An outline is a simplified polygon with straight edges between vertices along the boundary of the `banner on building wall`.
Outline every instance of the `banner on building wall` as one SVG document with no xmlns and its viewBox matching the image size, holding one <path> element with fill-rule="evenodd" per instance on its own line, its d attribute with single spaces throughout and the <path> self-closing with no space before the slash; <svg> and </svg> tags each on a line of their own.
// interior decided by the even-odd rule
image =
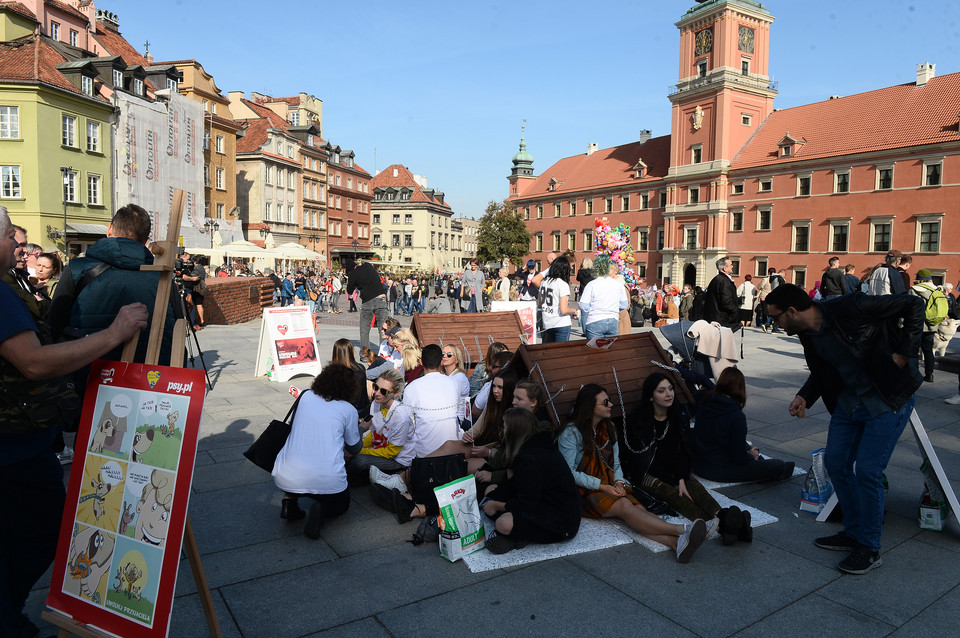
<svg viewBox="0 0 960 638">
<path fill-rule="evenodd" d="M 99 360 L 92 363 L 76 445 L 76 451 L 48 597 L 45 604 L 79 621 L 122 636 L 161 637 L 167 634 L 189 500 L 205 387 L 204 371 Z"/>
<path fill-rule="evenodd" d="M 518 313 L 527 343 L 532 344 L 537 343 L 536 338 L 536 325 L 537 301 L 491 301 L 491 312 L 514 311 Z"/>
<path fill-rule="evenodd" d="M 113 98 L 119 113 L 114 133 L 116 153 L 115 172 L 115 201 L 118 208 L 128 203 L 134 203 L 146 209 L 152 217 L 152 240 L 159 239 L 167 227 L 174 189 L 180 188 L 186 195 L 180 231 L 185 247 L 211 246 L 211 236 L 203 225 L 207 218 L 204 199 L 204 134 L 209 128 L 201 103 L 172 92 L 166 98 L 153 102 L 126 93 L 116 92 Z M 241 221 L 231 219 L 218 219 L 220 241 L 224 244 L 243 239 Z M 234 175 L 225 175 L 224 179 L 235 180 Z M 214 174 L 207 179 L 216 179 Z"/>
<path fill-rule="evenodd" d="M 281 308 L 264 308 L 263 313 L 255 372 L 255 376 L 268 375 L 273 382 L 284 382 L 298 375 L 315 376 L 321 372 L 321 364 L 317 352 L 317 346 L 312 317 L 308 307 L 304 306 L 288 306 Z"/>
</svg>

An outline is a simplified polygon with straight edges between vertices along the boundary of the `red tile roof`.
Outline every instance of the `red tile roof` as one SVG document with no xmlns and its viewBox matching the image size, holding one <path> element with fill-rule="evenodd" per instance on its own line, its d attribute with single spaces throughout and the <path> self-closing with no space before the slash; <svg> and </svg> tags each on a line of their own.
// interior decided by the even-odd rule
<svg viewBox="0 0 960 638">
<path fill-rule="evenodd" d="M 278 102 L 285 102 L 289 105 L 298 106 L 301 102 L 299 96 L 295 96 L 293 97 L 274 97 L 269 101 Z"/>
<path fill-rule="evenodd" d="M 431 203 L 446 208 L 450 208 L 449 204 L 439 201 L 439 199 L 432 199 L 427 195 L 416 181 L 413 175 L 408 168 L 400 164 L 396 164 L 389 166 L 371 179 L 370 184 L 370 189 L 383 188 L 409 188 L 414 190 L 409 201 Z M 397 177 L 392 176 L 395 168 L 397 172 Z"/>
<path fill-rule="evenodd" d="M 113 27 L 102 21 L 98 21 L 95 37 L 100 43 L 112 55 L 120 55 L 126 64 L 131 65 L 140 65 L 144 67 L 151 66 L 144 56 L 142 55 L 117 31 Z"/>
<path fill-rule="evenodd" d="M 645 142 L 635 142 L 598 150 L 589 155 L 585 153 L 561 159 L 540 174 L 534 183 L 525 189 L 522 198 L 545 196 L 553 196 L 557 193 L 566 193 L 640 182 L 635 177 L 635 166 L 641 158 L 646 167 L 644 179 L 659 179 L 666 176 L 669 167 L 670 135 L 650 139 Z M 556 187 L 551 191 L 550 181 L 556 179 Z"/>
<path fill-rule="evenodd" d="M 245 124 L 244 132 L 244 136 L 237 139 L 236 150 L 237 153 L 250 153 L 259 151 L 262 145 L 266 143 L 268 139 L 267 129 L 269 125 L 268 120 L 261 118 L 256 119 L 238 120 L 238 122 Z"/>
<path fill-rule="evenodd" d="M 80 20 L 85 23 L 88 22 L 88 17 L 75 8 L 65 3 L 58 0 L 45 0 L 44 4 L 54 8 L 64 13 L 72 16 Z"/>
<path fill-rule="evenodd" d="M 958 140 L 958 111 L 960 107 L 960 72 L 930 79 L 924 87 L 912 83 L 890 87 L 773 112 L 762 124 L 732 162 L 732 168 L 742 168 L 868 152 Z M 787 133 L 798 142 L 790 156 L 780 158 L 778 144 Z"/>
<path fill-rule="evenodd" d="M 78 95 L 83 95 L 82 91 L 71 83 L 57 68 L 57 64 L 67 61 L 44 37 L 29 35 L 12 41 L 0 42 L 0 80 L 39 81 Z"/>
<path fill-rule="evenodd" d="M 37 19 L 35 14 L 28 8 L 20 2 L 4 0 L 0 0 L 0 10 L 6 10 L 20 15 L 36 21 Z"/>
<path fill-rule="evenodd" d="M 279 129 L 286 132 L 287 122 L 279 115 L 267 107 L 262 106 L 244 98 L 241 102 L 255 112 L 259 117 L 267 120 L 273 128 Z"/>
</svg>

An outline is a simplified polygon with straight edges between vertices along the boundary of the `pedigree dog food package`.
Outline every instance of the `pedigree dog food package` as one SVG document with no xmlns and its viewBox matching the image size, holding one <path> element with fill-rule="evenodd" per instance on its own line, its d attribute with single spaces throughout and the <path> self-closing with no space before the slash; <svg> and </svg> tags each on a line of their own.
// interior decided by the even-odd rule
<svg viewBox="0 0 960 638">
<path fill-rule="evenodd" d="M 439 537 L 440 552 L 443 557 L 452 562 L 483 548 L 485 544 L 485 531 L 478 505 L 475 479 L 473 474 L 434 488 L 440 511 L 437 520 L 440 532 Z"/>
<path fill-rule="evenodd" d="M 823 509 L 833 492 L 833 487 L 823 463 L 824 448 L 812 451 L 813 462 L 801 489 L 801 495 L 800 510 L 818 514 Z"/>
</svg>

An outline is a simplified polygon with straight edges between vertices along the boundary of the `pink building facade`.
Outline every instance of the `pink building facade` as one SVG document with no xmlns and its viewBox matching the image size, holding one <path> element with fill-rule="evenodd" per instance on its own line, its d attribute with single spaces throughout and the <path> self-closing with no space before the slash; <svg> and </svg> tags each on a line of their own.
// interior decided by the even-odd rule
<svg viewBox="0 0 960 638">
<path fill-rule="evenodd" d="M 929 268 L 937 281 L 956 280 L 960 272 L 960 245 L 954 239 L 960 231 L 960 140 L 957 107 L 960 102 L 960 73 L 936 78 L 933 64 L 917 65 L 917 82 L 775 111 L 776 86 L 768 77 L 772 17 L 760 3 L 747 0 L 714 0 L 690 8 L 677 24 L 680 32 L 679 79 L 668 95 L 672 108 L 672 134 L 605 149 L 589 146 L 586 154 L 563 158 L 537 177 L 523 141 L 514 162 L 508 198 L 529 220 L 532 259 L 544 261 L 547 251 L 574 250 L 578 261 L 593 255 L 592 234 L 596 215 L 605 215 L 613 226 L 624 223 L 631 227 L 637 270 L 648 282 L 706 284 L 714 275 L 716 258 L 730 256 L 738 276 L 764 274 L 768 268 L 784 269 L 788 280 L 810 289 L 833 254 L 863 275 L 892 247 L 914 256 L 914 269 Z"/>
</svg>

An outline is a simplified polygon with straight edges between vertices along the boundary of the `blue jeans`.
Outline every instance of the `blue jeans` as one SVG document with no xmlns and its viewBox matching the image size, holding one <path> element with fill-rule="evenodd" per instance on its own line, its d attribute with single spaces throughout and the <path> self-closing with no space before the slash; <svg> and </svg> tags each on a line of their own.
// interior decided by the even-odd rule
<svg viewBox="0 0 960 638">
<path fill-rule="evenodd" d="M 915 398 L 911 397 L 899 411 L 890 410 L 872 418 L 862 404 L 857 406 L 852 416 L 837 405 L 831 417 L 824 463 L 835 488 L 842 511 L 845 533 L 855 541 L 874 551 L 879 551 L 885 498 L 882 480 L 882 474 L 913 410 Z"/>
<path fill-rule="evenodd" d="M 547 329 L 541 332 L 542 343 L 565 342 L 569 340 L 570 330 L 571 330 L 570 326 L 562 326 L 557 328 Z"/>
<path fill-rule="evenodd" d="M 618 336 L 619 327 L 619 323 L 618 319 L 606 319 L 588 323 L 585 327 L 586 332 L 585 337 L 588 340 L 598 337 L 613 337 Z"/>
</svg>

